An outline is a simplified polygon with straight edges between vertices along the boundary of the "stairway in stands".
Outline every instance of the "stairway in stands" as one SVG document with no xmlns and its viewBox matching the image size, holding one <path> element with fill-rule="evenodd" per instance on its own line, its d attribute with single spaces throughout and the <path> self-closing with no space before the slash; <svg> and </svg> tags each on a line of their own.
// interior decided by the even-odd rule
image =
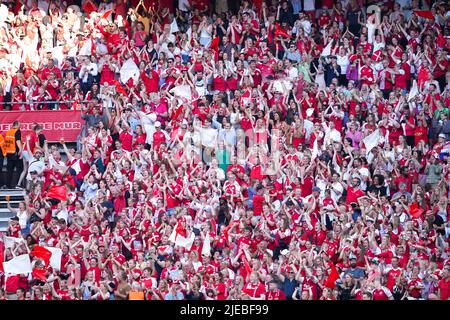
<svg viewBox="0 0 450 320">
<path fill-rule="evenodd" d="M 7 230 L 10 218 L 16 215 L 9 210 L 8 211 L 6 197 L 8 194 L 10 197 L 10 204 L 12 208 L 18 208 L 20 202 L 24 200 L 25 190 L 7 189 L 0 189 L 0 232 L 3 232 Z"/>
</svg>

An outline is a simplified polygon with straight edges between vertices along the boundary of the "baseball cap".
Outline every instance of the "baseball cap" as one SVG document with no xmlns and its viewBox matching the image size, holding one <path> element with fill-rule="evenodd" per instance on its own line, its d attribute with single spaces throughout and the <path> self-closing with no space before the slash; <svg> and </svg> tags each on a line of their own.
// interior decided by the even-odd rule
<svg viewBox="0 0 450 320">
<path fill-rule="evenodd" d="M 445 140 L 446 136 L 446 135 L 442 133 L 437 136 L 440 138 L 444 138 Z"/>
<path fill-rule="evenodd" d="M 156 121 L 154 125 L 156 127 L 161 127 L 161 122 L 160 121 Z"/>
<path fill-rule="evenodd" d="M 321 192 L 321 189 L 318 187 L 316 186 L 312 188 L 312 192 Z"/>
</svg>

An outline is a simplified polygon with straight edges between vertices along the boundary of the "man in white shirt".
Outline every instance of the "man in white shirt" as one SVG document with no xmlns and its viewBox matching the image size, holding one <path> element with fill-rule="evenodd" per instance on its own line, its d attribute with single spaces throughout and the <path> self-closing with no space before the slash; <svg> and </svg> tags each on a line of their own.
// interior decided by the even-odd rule
<svg viewBox="0 0 450 320">
<path fill-rule="evenodd" d="M 199 132 L 201 138 L 201 142 L 203 146 L 207 148 L 216 149 L 217 143 L 218 134 L 218 130 L 211 127 L 211 121 L 212 120 L 208 119 L 205 120 L 203 125 L 201 126 L 198 125 L 198 118 L 197 121 L 197 125 L 194 121 L 194 125 L 195 131 Z"/>
<path fill-rule="evenodd" d="M 323 121 L 322 125 L 325 131 L 324 143 L 326 147 L 327 146 L 334 143 L 335 142 L 342 142 L 342 138 L 341 133 L 337 130 L 335 128 L 335 124 L 333 121 L 329 121 L 327 126 L 327 121 Z"/>
<path fill-rule="evenodd" d="M 308 20 L 306 15 L 302 13 L 299 14 L 299 19 L 300 21 L 299 26 L 303 28 L 304 34 L 307 36 L 309 36 L 311 32 L 311 22 Z"/>
<path fill-rule="evenodd" d="M 234 127 L 232 127 L 230 123 L 226 123 L 225 125 L 224 123 L 224 128 L 219 130 L 219 141 L 223 141 L 226 147 L 227 146 L 228 147 L 235 146 L 237 141 L 236 131 L 235 131 Z"/>
<path fill-rule="evenodd" d="M 98 55 L 103 56 L 107 54 L 108 52 L 108 50 L 104 36 L 101 36 L 96 44 L 95 48 Z"/>
<path fill-rule="evenodd" d="M 176 39 L 174 35 L 175 34 L 170 33 L 170 25 L 168 24 L 166 24 L 164 28 L 163 33 L 159 38 L 157 45 L 159 46 L 159 53 L 162 52 L 167 52 L 168 50 L 167 44 L 171 43 L 173 44 L 176 43 Z"/>
<path fill-rule="evenodd" d="M 334 203 L 338 203 L 339 198 L 341 197 L 344 190 L 344 189 L 342 185 L 339 181 L 340 178 L 338 173 L 334 173 L 331 178 L 330 193 L 331 198 L 336 202 Z"/>
<path fill-rule="evenodd" d="M 81 79 L 81 86 L 82 90 L 85 94 L 90 90 L 92 85 L 94 81 L 94 77 L 98 75 L 98 68 L 97 64 L 91 62 L 89 58 L 87 56 L 83 61 L 79 74 L 79 78 Z"/>
<path fill-rule="evenodd" d="M 34 154 L 34 158 L 30 161 L 28 168 L 28 172 L 26 177 L 27 183 L 27 188 L 36 177 L 38 182 L 42 180 L 41 176 L 45 168 L 45 163 L 39 158 L 41 158 L 43 154 L 41 150 L 37 150 Z"/>
<path fill-rule="evenodd" d="M 288 77 L 290 81 L 294 82 L 298 80 L 298 69 L 293 66 L 291 61 L 290 60 L 286 60 L 286 72 Z"/>
</svg>

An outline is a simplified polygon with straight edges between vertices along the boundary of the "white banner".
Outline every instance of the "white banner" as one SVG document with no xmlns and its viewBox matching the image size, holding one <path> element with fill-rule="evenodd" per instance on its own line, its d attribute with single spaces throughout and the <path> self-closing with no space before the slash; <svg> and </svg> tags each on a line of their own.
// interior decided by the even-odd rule
<svg viewBox="0 0 450 320">
<path fill-rule="evenodd" d="M 210 236 L 209 232 L 208 232 L 205 238 L 204 243 L 202 249 L 202 255 L 211 256 L 211 245 Z"/>
<path fill-rule="evenodd" d="M 51 251 L 52 255 L 49 263 L 52 268 L 60 270 L 61 269 L 61 265 L 62 251 L 60 248 L 50 247 L 44 247 L 48 250 Z"/>
<path fill-rule="evenodd" d="M 131 77 L 136 85 L 137 84 L 140 76 L 140 72 L 138 67 L 133 60 L 133 59 L 129 58 L 123 65 L 121 69 L 120 70 L 120 79 L 123 84 L 126 84 Z"/>
<path fill-rule="evenodd" d="M 4 272 L 10 274 L 16 275 L 17 274 L 24 274 L 31 273 L 32 271 L 32 267 L 30 259 L 29 254 L 25 254 L 15 257 L 8 261 L 3 263 Z"/>
<path fill-rule="evenodd" d="M 177 97 L 186 98 L 187 100 L 191 100 L 192 96 L 191 87 L 188 85 L 181 85 L 173 88 L 168 92 L 172 93 L 172 94 Z"/>
<path fill-rule="evenodd" d="M 363 141 L 366 148 L 366 154 L 369 154 L 371 150 L 379 144 L 380 136 L 380 132 L 378 128 L 377 130 L 376 130 L 368 136 L 366 137 L 361 141 Z"/>
</svg>

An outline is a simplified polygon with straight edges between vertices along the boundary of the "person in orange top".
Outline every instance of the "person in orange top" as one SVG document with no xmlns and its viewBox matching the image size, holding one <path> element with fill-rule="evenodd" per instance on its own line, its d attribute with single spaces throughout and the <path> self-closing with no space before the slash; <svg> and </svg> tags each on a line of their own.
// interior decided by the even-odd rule
<svg viewBox="0 0 450 320">
<path fill-rule="evenodd" d="M 2 133 L 0 133 L 0 187 L 3 188 L 4 186 L 4 184 L 3 179 L 1 173 L 3 171 L 3 167 L 4 157 L 6 155 L 6 151 L 4 147 L 5 142 L 4 137 Z"/>
<path fill-rule="evenodd" d="M 144 292 L 141 288 L 141 286 L 138 282 L 134 282 L 132 285 L 132 289 L 128 292 L 128 300 L 145 300 L 145 296 Z"/>
<path fill-rule="evenodd" d="M 5 137 L 5 141 L 4 148 L 6 153 L 7 159 L 7 175 L 6 179 L 7 187 L 11 189 L 12 188 L 13 174 L 15 167 L 19 175 L 23 172 L 23 164 L 22 157 L 23 147 L 21 135 L 20 125 L 20 121 L 14 121 L 11 129 L 6 132 Z M 18 184 L 16 188 L 21 188 Z"/>
</svg>

